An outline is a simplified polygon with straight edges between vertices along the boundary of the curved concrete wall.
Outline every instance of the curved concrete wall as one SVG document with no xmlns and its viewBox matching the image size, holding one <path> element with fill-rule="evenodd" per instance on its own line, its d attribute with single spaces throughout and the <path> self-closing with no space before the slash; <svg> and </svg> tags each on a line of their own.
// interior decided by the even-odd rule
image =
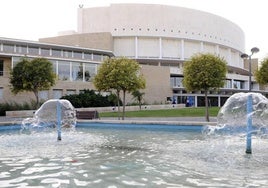
<svg viewBox="0 0 268 188">
<path fill-rule="evenodd" d="M 78 33 L 87 33 L 110 32 L 114 38 L 114 54 L 117 56 L 125 56 L 137 58 L 171 58 L 183 60 L 188 58 L 195 53 L 202 52 L 208 52 L 218 54 L 226 59 L 229 65 L 243 68 L 243 63 L 240 57 L 241 52 L 244 52 L 245 41 L 243 31 L 235 24 L 221 17 L 208 13 L 196 10 L 186 8 L 161 5 L 137 4 L 113 4 L 109 7 L 87 8 L 82 8 L 78 10 Z"/>
</svg>

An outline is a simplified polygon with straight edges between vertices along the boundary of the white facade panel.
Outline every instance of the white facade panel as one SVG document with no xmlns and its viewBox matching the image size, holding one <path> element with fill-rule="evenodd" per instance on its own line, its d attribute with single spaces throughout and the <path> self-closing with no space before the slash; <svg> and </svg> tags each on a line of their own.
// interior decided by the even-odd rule
<svg viewBox="0 0 268 188">
<path fill-rule="evenodd" d="M 159 58 L 159 40 L 158 38 L 138 38 L 138 57 L 141 58 L 150 58 L 148 57 L 155 58 Z"/>
<path fill-rule="evenodd" d="M 234 51 L 231 51 L 231 61 L 232 63 L 231 64 L 236 67 L 242 67 L 243 65 L 243 61 L 242 63 L 241 58 L 238 52 Z"/>
<path fill-rule="evenodd" d="M 199 42 L 191 41 L 184 41 L 184 57 L 185 59 L 189 59 L 192 55 L 199 53 L 200 53 L 200 44 Z"/>
<path fill-rule="evenodd" d="M 135 39 L 134 37 L 130 38 L 122 37 L 117 37 L 119 38 L 114 38 L 114 48 L 115 56 L 121 56 L 130 57 L 134 58 L 135 56 Z"/>
<path fill-rule="evenodd" d="M 169 39 L 162 39 L 162 57 L 165 58 L 177 58 L 177 59 L 181 58 L 181 44 L 179 40 Z"/>
<path fill-rule="evenodd" d="M 224 48 L 220 47 L 219 49 L 219 53 L 220 57 L 224 58 L 227 62 L 228 65 L 232 65 L 230 61 L 230 59 L 229 52 L 227 48 Z"/>
<path fill-rule="evenodd" d="M 216 47 L 215 45 L 207 43 L 204 43 L 203 48 L 203 52 L 206 53 L 217 54 Z"/>
</svg>

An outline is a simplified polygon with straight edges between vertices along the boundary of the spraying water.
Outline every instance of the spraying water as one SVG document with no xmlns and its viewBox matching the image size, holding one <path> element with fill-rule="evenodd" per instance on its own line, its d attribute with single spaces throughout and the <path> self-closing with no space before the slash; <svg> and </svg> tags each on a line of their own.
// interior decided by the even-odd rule
<svg viewBox="0 0 268 188">
<path fill-rule="evenodd" d="M 56 128 L 58 133 L 58 140 L 61 140 L 61 129 L 62 127 L 67 128 L 71 128 L 75 127 L 76 123 L 76 115 L 75 110 L 71 103 L 67 100 L 63 100 L 53 99 L 45 102 L 34 114 L 33 118 L 27 118 L 22 121 L 22 129 L 24 130 L 28 130 L 50 128 Z"/>
<path fill-rule="evenodd" d="M 245 127 L 247 123 L 246 119 L 248 115 L 252 115 L 253 125 L 257 128 L 266 127 L 267 124 L 268 126 L 268 100 L 266 97 L 259 93 L 236 93 L 229 98 L 224 105 L 220 110 L 218 114 L 218 126 L 221 127 L 235 127 L 240 126 Z M 248 97 L 252 95 L 252 114 L 248 114 L 247 109 L 247 105 Z"/>
<path fill-rule="evenodd" d="M 263 135 L 267 134 L 268 122 L 268 99 L 260 93 L 256 93 L 250 92 L 252 93 L 237 93 L 231 96 L 220 110 L 217 117 L 218 123 L 216 127 L 212 128 L 210 127 L 208 132 L 209 134 L 213 133 L 228 134 L 237 134 L 246 135 L 246 153 L 251 153 L 251 138 L 252 134 L 257 135 L 263 136 Z"/>
</svg>

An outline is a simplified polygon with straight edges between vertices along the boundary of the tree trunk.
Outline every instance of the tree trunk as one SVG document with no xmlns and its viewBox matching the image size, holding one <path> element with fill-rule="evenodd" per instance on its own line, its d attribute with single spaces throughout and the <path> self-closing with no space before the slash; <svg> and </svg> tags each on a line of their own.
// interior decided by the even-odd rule
<svg viewBox="0 0 268 188">
<path fill-rule="evenodd" d="M 123 111 L 122 120 L 126 119 L 125 118 L 125 101 L 126 95 L 126 91 L 123 91 Z"/>
<path fill-rule="evenodd" d="M 209 121 L 209 116 L 208 103 L 208 92 L 206 89 L 205 94 L 205 105 L 206 111 L 205 115 L 206 117 L 206 121 L 209 122 L 210 120 Z"/>
<path fill-rule="evenodd" d="M 34 94 L 36 98 L 36 102 L 35 109 L 38 109 L 39 107 L 39 98 L 38 91 L 34 91 Z"/>
<path fill-rule="evenodd" d="M 120 91 L 116 91 L 117 99 L 118 113 L 118 120 L 120 120 Z"/>
</svg>

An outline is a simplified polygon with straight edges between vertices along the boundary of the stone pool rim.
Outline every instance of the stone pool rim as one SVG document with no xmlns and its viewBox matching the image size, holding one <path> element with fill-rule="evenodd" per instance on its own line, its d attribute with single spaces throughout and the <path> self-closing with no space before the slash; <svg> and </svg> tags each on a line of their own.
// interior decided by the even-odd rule
<svg viewBox="0 0 268 188">
<path fill-rule="evenodd" d="M 213 126 L 217 125 L 217 122 L 213 122 L 197 121 L 180 121 L 160 120 L 162 121 L 156 120 L 155 121 L 143 119 L 138 120 L 134 119 L 136 120 L 77 120 L 77 123 L 100 123 L 119 124 L 131 124 L 136 125 L 134 124 L 141 125 L 139 124 L 150 125 L 165 125 L 184 126 L 209 126 L 207 125 Z M 21 124 L 22 121 L 17 121 L 19 120 L 12 121 L 12 120 L 10 121 L 6 121 L 0 122 L 0 126 L 4 126 L 15 125 Z"/>
</svg>

